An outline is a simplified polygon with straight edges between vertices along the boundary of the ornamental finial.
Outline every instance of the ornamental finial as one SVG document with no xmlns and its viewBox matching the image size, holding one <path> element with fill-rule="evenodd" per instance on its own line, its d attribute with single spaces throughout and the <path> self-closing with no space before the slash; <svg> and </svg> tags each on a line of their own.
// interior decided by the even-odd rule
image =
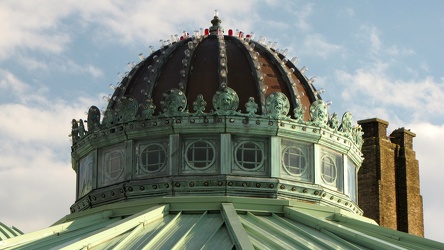
<svg viewBox="0 0 444 250">
<path fill-rule="evenodd" d="M 219 31 L 220 32 L 224 33 L 223 27 L 221 25 L 222 20 L 218 18 L 218 12 L 219 11 L 215 10 L 215 14 L 213 20 L 211 20 L 212 26 L 210 28 L 210 35 L 217 35 Z"/>
</svg>

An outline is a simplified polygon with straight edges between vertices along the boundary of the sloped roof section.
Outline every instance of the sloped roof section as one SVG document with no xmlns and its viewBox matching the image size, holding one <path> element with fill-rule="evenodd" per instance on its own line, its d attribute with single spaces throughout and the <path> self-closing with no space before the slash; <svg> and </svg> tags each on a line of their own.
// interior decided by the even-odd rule
<svg viewBox="0 0 444 250">
<path fill-rule="evenodd" d="M 23 232 L 16 228 L 12 226 L 13 227 L 9 227 L 4 224 L 0 222 L 0 240 L 3 240 L 8 239 L 13 237 L 18 236 L 23 234 Z"/>
<path fill-rule="evenodd" d="M 32 233 L 0 241 L 0 249 L 201 249 L 400 249 L 444 249 L 444 244 L 393 230 L 380 227 L 368 219 L 339 209 L 284 200 L 268 200 L 255 198 L 215 197 L 183 197 L 177 198 L 158 199 L 154 202 L 141 201 L 128 203 L 124 206 L 111 205 L 67 216 L 54 226 Z"/>
</svg>

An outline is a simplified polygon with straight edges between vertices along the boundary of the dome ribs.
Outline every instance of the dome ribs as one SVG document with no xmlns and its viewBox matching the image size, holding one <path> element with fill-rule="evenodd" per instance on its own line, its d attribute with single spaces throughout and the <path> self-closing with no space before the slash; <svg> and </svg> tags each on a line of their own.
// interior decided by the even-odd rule
<svg viewBox="0 0 444 250">
<path fill-rule="evenodd" d="M 125 75 L 111 98 L 103 97 L 109 101 L 105 116 L 115 116 L 121 108 L 123 100 L 128 98 L 130 102 L 138 101 L 130 105 L 138 107 L 135 117 L 144 118 L 161 115 L 166 116 L 175 116 L 179 114 L 166 114 L 163 99 L 176 90 L 186 97 L 186 101 L 180 108 L 180 112 L 191 114 L 195 111 L 201 114 L 211 114 L 216 110 L 213 103 L 217 92 L 229 87 L 237 97 L 239 106 L 234 107 L 233 111 L 251 116 L 262 116 L 270 118 L 291 118 L 303 121 L 312 121 L 309 110 L 310 105 L 321 98 L 309 79 L 304 75 L 305 67 L 300 70 L 296 68 L 294 60 L 290 61 L 285 57 L 288 50 L 277 50 L 275 46 L 265 45 L 264 40 L 254 41 L 248 34 L 244 39 L 242 31 L 236 36 L 217 33 L 209 35 L 196 32 L 194 36 L 185 35 L 183 40 L 176 40 L 163 46 L 137 65 L 129 63 L 131 69 L 130 73 Z M 289 102 L 285 108 L 285 114 L 277 109 L 283 109 L 279 106 L 276 108 L 269 105 L 283 105 L 280 101 L 283 95 Z M 204 105 L 195 110 L 194 103 L 198 98 Z M 284 94 L 280 97 L 270 94 L 279 92 Z"/>
<path fill-rule="evenodd" d="M 293 115 L 293 110 L 296 106 L 296 99 L 297 94 L 293 89 L 292 84 L 287 74 L 284 70 L 285 65 L 281 65 L 281 68 L 279 65 L 281 61 L 279 57 L 274 55 L 274 52 L 266 48 L 258 43 L 256 43 L 255 50 L 259 52 L 258 59 L 263 73 L 264 83 L 264 88 L 261 89 L 266 96 L 274 92 L 281 92 L 285 94 L 290 102 L 290 114 Z"/>
<path fill-rule="evenodd" d="M 254 97 L 256 103 L 259 103 L 258 113 L 261 113 L 263 103 L 261 100 L 260 89 L 257 74 L 252 74 L 252 72 L 256 72 L 252 59 L 245 45 L 240 40 L 233 37 L 226 37 L 227 58 L 228 68 L 228 86 L 234 90 L 235 90 L 239 97 L 240 109 L 246 114 L 246 109 L 245 105 L 249 100 L 250 97 Z"/>
<path fill-rule="evenodd" d="M 300 70 L 295 70 L 293 74 L 291 74 L 291 75 L 293 79 L 297 84 L 296 83 L 297 89 L 297 93 L 299 96 L 301 103 L 302 106 L 305 111 L 304 115 L 304 119 L 305 121 L 309 121 L 311 117 L 310 118 L 309 110 L 308 110 L 311 104 L 317 100 L 321 100 L 323 99 L 319 96 L 321 95 L 315 95 L 316 91 L 313 86 L 309 83 L 307 79 L 304 75 Z M 287 64 L 291 68 L 297 69 L 297 68 L 292 62 L 288 61 Z"/>
<path fill-rule="evenodd" d="M 186 95 L 190 103 L 194 101 L 200 93 L 202 94 L 207 103 L 206 112 L 214 109 L 211 100 L 214 95 L 219 88 L 219 75 L 218 66 L 219 68 L 218 42 L 216 36 L 210 35 L 199 43 L 193 55 L 186 88 Z"/>
<path fill-rule="evenodd" d="M 162 58 L 162 62 L 157 69 L 153 79 L 150 83 L 155 83 L 150 85 L 152 90 L 147 93 L 152 93 L 151 97 L 156 108 L 155 114 L 158 114 L 161 110 L 161 105 L 162 95 L 171 89 L 180 87 L 179 83 L 180 83 L 182 79 L 181 74 L 177 69 L 182 69 L 183 65 L 182 61 L 185 56 L 185 52 L 188 48 L 187 43 L 191 39 L 187 39 L 176 43 L 166 51 Z"/>
</svg>

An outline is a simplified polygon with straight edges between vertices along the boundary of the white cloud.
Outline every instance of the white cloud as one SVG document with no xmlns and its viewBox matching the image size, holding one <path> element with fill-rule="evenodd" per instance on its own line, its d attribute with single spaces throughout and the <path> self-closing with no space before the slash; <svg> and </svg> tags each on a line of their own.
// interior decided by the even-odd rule
<svg viewBox="0 0 444 250">
<path fill-rule="evenodd" d="M 440 188 L 444 174 L 444 168 L 442 168 L 442 162 L 444 162 L 444 155 L 442 152 L 442 141 L 444 141 L 444 125 L 435 125 L 425 122 L 420 123 L 413 123 L 406 126 L 418 135 L 414 139 L 414 148 L 419 162 L 421 189 L 421 193 L 423 197 L 425 229 L 425 237 L 434 239 L 443 240 L 441 230 L 440 232 L 441 223 L 436 219 L 442 217 L 442 207 L 444 207 L 444 200 L 436 197 L 440 195 L 438 191 Z"/>
<path fill-rule="evenodd" d="M 302 31 L 307 31 L 309 30 L 311 26 L 309 22 L 309 18 L 311 15 L 313 11 L 313 4 L 311 3 L 309 3 L 302 6 L 299 6 L 293 15 L 295 19 L 295 23 L 296 27 Z"/>
<path fill-rule="evenodd" d="M 98 78 L 103 77 L 103 71 L 99 68 L 93 65 L 87 63 L 82 65 L 70 59 L 66 59 L 65 57 L 59 57 L 47 59 L 21 55 L 17 57 L 18 62 L 20 62 L 26 68 L 31 71 L 42 71 L 46 73 L 69 74 L 87 74 L 94 78 Z"/>
<path fill-rule="evenodd" d="M 70 140 L 68 136 L 71 131 L 70 122 L 72 118 L 84 118 L 84 108 L 99 100 L 99 98 L 80 98 L 72 103 L 56 98 L 49 98 L 45 95 L 46 91 L 44 87 L 40 89 L 31 88 L 29 84 L 22 82 L 10 72 L 2 71 L 0 88 L 4 87 L 15 86 L 11 91 L 18 96 L 13 103 L 6 103 L 0 104 L 0 136 L 1 140 L 0 149 L 0 180 L 1 186 L 0 195 L 2 215 L 1 222 L 13 225 L 26 232 L 32 231 L 45 227 L 69 213 L 69 206 L 75 201 L 75 172 L 71 169 L 70 158 Z"/>
<path fill-rule="evenodd" d="M 62 158 L 59 151 L 53 148 L 57 146 L 46 146 L 39 143 L 32 144 L 30 143 L 14 142 L 12 139 L 3 140 L 0 149 L 0 182 L 3 186 L 0 190 L 0 199 L 2 202 L 2 222 L 28 232 L 47 227 L 53 222 L 65 215 L 69 213 L 69 206 L 73 203 L 75 194 L 75 173 L 70 166 L 69 161 L 69 151 L 68 149 Z M 65 143 L 62 147 L 69 149 L 69 143 Z M 48 144 L 52 138 L 47 138 Z"/>
<path fill-rule="evenodd" d="M 368 45 L 367 52 L 370 57 L 375 60 L 382 61 L 393 61 L 400 57 L 405 56 L 410 56 L 416 53 L 413 49 L 406 47 L 402 45 L 395 45 L 385 44 L 382 37 L 382 31 L 375 26 L 364 25 L 360 27 L 360 32 L 357 36 L 364 44 Z"/>
<path fill-rule="evenodd" d="M 68 33 L 60 32 L 54 32 L 60 23 L 59 22 L 62 17 L 66 16 L 68 9 L 66 4 L 61 4 L 57 1 L 50 0 L 37 2 L 19 1 L 10 0 L 12 1 L 4 1 L 0 2 L 0 30 L 2 30 L 2 39 L 0 39 L 0 60 L 8 57 L 15 53 L 15 51 L 23 48 L 27 48 L 52 53 L 59 53 L 64 50 L 65 45 L 70 42 L 70 37 Z"/>
<path fill-rule="evenodd" d="M 320 34 L 313 34 L 311 35 L 307 35 L 304 40 L 304 50 L 306 54 L 312 55 L 324 58 L 324 59 L 328 57 L 333 54 L 337 53 L 338 51 L 342 50 L 342 47 L 328 42 L 325 37 Z"/>
<path fill-rule="evenodd" d="M 409 81 L 391 79 L 387 74 L 388 65 L 384 63 L 375 63 L 372 67 L 359 69 L 353 73 L 349 73 L 342 71 L 337 71 L 336 75 L 338 82 L 344 86 L 342 94 L 342 98 L 346 100 L 356 99 L 359 104 L 361 99 L 366 101 L 362 104 L 367 106 L 371 109 L 384 106 L 388 109 L 401 109 L 408 110 L 411 115 L 413 120 L 419 120 L 435 116 L 444 114 L 444 110 L 442 102 L 444 99 L 444 82 L 438 82 L 431 77 L 418 80 L 407 80 Z"/>
<path fill-rule="evenodd" d="M 4 93 L 8 92 L 13 94 L 14 95 L 19 95 L 24 92 L 28 90 L 29 88 L 28 84 L 25 83 L 21 81 L 13 74 L 7 70 L 1 69 L 0 70 L 0 90 Z"/>
</svg>

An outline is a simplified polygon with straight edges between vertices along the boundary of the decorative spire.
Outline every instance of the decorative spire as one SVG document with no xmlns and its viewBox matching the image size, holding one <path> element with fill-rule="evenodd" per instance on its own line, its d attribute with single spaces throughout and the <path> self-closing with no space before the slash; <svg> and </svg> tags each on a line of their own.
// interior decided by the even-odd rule
<svg viewBox="0 0 444 250">
<path fill-rule="evenodd" d="M 222 20 L 218 18 L 218 12 L 219 11 L 215 10 L 215 14 L 213 20 L 211 20 L 212 26 L 210 28 L 210 35 L 217 35 L 218 31 L 223 33 L 224 31 L 222 26 L 221 25 Z"/>
</svg>

